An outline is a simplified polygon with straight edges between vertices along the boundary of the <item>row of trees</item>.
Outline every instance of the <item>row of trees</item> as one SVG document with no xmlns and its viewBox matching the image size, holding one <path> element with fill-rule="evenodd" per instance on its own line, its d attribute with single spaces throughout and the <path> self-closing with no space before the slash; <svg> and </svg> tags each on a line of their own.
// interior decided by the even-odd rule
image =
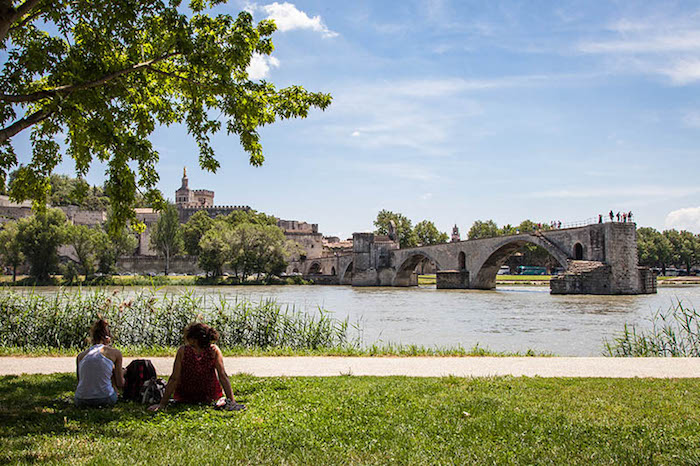
<svg viewBox="0 0 700 466">
<path fill-rule="evenodd" d="M 151 235 L 151 244 L 165 258 L 167 275 L 171 257 L 181 252 L 197 256 L 201 268 L 211 276 L 220 276 L 223 272 L 224 267 L 229 266 L 236 276 L 244 281 L 252 275 L 263 276 L 280 275 L 287 268 L 287 259 L 290 255 L 300 253 L 300 246 L 295 242 L 287 241 L 282 231 L 276 224 L 276 218 L 256 211 L 235 211 L 228 215 L 211 219 L 205 211 L 196 212 L 184 225 L 180 225 L 177 210 L 174 205 L 168 205 L 159 218 Z"/>
<path fill-rule="evenodd" d="M 105 228 L 70 224 L 61 209 L 45 209 L 29 217 L 6 223 L 0 231 L 0 258 L 5 266 L 11 267 L 13 272 L 13 282 L 16 278 L 17 268 L 25 263 L 29 263 L 30 275 L 34 278 L 41 281 L 49 280 L 50 275 L 59 271 L 59 258 L 58 251 L 61 246 L 73 246 L 76 260 L 75 265 L 69 264 L 63 273 L 74 276 L 78 271 L 88 278 L 97 272 L 108 274 L 113 272 L 118 256 L 134 251 L 138 242 L 124 227 L 116 229 L 110 237 L 107 233 L 111 219 L 105 224 Z"/>
<path fill-rule="evenodd" d="M 640 265 L 660 268 L 663 274 L 667 273 L 666 268 L 671 265 L 683 265 L 689 274 L 694 265 L 700 264 L 700 236 L 684 230 L 680 231 L 673 229 L 660 232 L 650 227 L 642 227 L 637 230 L 637 241 L 639 260 Z"/>
<path fill-rule="evenodd" d="M 402 214 L 386 210 L 382 210 L 378 213 L 377 218 L 374 222 L 376 234 L 388 235 L 392 229 L 392 221 L 395 234 L 401 248 L 406 248 L 436 244 L 445 243 L 449 240 L 449 236 L 445 233 L 439 231 L 432 221 L 424 220 L 418 223 L 413 228 L 411 220 Z"/>
<path fill-rule="evenodd" d="M 543 222 L 537 223 L 530 220 L 525 220 L 516 226 L 509 224 L 504 225 L 500 227 L 492 220 L 477 220 L 472 225 L 467 235 L 468 239 L 488 238 L 492 237 L 531 233 L 537 230 L 546 230 L 551 229 L 549 225 Z M 527 244 L 518 251 L 522 254 L 522 264 L 547 267 L 551 270 L 555 267 L 559 266 L 558 262 L 543 248 L 534 244 Z"/>
</svg>

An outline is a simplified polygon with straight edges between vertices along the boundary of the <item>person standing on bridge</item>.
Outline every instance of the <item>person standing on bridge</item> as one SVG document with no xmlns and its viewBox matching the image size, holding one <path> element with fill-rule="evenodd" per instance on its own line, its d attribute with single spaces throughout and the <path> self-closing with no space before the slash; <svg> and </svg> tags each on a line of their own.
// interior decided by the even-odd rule
<svg viewBox="0 0 700 466">
<path fill-rule="evenodd" d="M 614 214 L 612 210 L 609 213 L 610 221 L 612 222 L 614 219 Z"/>
<path fill-rule="evenodd" d="M 603 219 L 602 214 L 599 214 L 599 222 L 598 222 L 599 224 L 603 223 Z"/>
<path fill-rule="evenodd" d="M 632 222 L 632 211 L 629 211 L 627 215 L 628 220 L 631 222 Z"/>
</svg>

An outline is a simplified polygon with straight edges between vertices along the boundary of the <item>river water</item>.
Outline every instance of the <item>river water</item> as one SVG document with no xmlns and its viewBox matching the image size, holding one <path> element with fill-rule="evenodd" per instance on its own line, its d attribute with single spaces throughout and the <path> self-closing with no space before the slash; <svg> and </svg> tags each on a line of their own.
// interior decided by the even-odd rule
<svg viewBox="0 0 700 466">
<path fill-rule="evenodd" d="M 212 297 L 224 294 L 228 299 L 245 298 L 255 301 L 271 298 L 309 313 L 316 313 L 320 307 L 331 312 L 335 318 L 347 319 L 362 331 L 359 335 L 365 345 L 396 343 L 421 345 L 431 347 L 452 347 L 460 345 L 466 349 L 476 345 L 498 351 L 534 351 L 575 356 L 595 356 L 603 354 L 603 340 L 622 330 L 625 323 L 648 327 L 653 312 L 660 309 L 667 310 L 677 299 L 690 306 L 700 302 L 700 286 L 661 287 L 656 295 L 619 296 L 550 295 L 548 286 L 504 286 L 491 291 L 471 290 L 438 290 L 433 286 L 405 288 L 355 288 L 347 286 L 223 286 L 219 287 L 192 287 L 195 293 Z M 165 287 L 158 292 L 181 293 L 186 287 Z M 57 292 L 55 288 L 35 288 L 34 292 L 51 294 Z M 125 288 L 122 293 L 134 293 L 139 289 Z"/>
</svg>

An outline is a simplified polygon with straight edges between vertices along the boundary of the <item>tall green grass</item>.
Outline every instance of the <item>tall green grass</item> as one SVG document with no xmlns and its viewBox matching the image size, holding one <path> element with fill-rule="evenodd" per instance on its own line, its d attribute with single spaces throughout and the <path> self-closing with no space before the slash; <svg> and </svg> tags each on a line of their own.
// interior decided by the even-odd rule
<svg viewBox="0 0 700 466">
<path fill-rule="evenodd" d="M 322 309 L 314 315 L 298 311 L 294 306 L 284 306 L 271 299 L 263 300 L 257 303 L 242 299 L 227 300 L 222 294 L 211 297 L 198 295 L 191 291 L 175 294 L 158 294 L 155 287 L 130 296 L 124 296 L 118 291 L 95 290 L 87 292 L 80 290 L 61 290 L 54 297 L 32 293 L 22 294 L 7 290 L 0 295 L 0 348 L 19 348 L 26 351 L 52 349 L 77 349 L 85 346 L 91 324 L 100 316 L 109 320 L 115 341 L 121 348 L 176 347 L 182 343 L 182 332 L 187 324 L 194 321 L 203 321 L 220 331 L 219 345 L 223 348 L 248 348 L 252 349 L 283 348 L 310 350 L 351 346 L 358 344 L 348 339 L 348 321 L 336 319 Z"/>
<path fill-rule="evenodd" d="M 610 341 L 604 341 L 606 355 L 624 357 L 652 357 L 661 356 L 684 357 L 700 357 L 700 313 L 693 308 L 687 307 L 680 300 L 665 311 L 659 310 L 654 313 L 651 319 L 651 328 L 647 330 L 640 329 L 633 325 L 625 324 L 624 329 Z"/>
</svg>

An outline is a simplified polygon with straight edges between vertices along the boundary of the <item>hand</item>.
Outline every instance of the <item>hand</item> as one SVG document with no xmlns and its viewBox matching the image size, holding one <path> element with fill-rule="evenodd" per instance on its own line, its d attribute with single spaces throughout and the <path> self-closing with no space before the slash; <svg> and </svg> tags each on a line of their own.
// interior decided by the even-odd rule
<svg viewBox="0 0 700 466">
<path fill-rule="evenodd" d="M 162 407 L 160 404 L 153 404 L 147 408 L 149 412 L 150 411 L 155 412 L 155 411 L 164 410 L 165 408 L 166 407 Z"/>
</svg>

